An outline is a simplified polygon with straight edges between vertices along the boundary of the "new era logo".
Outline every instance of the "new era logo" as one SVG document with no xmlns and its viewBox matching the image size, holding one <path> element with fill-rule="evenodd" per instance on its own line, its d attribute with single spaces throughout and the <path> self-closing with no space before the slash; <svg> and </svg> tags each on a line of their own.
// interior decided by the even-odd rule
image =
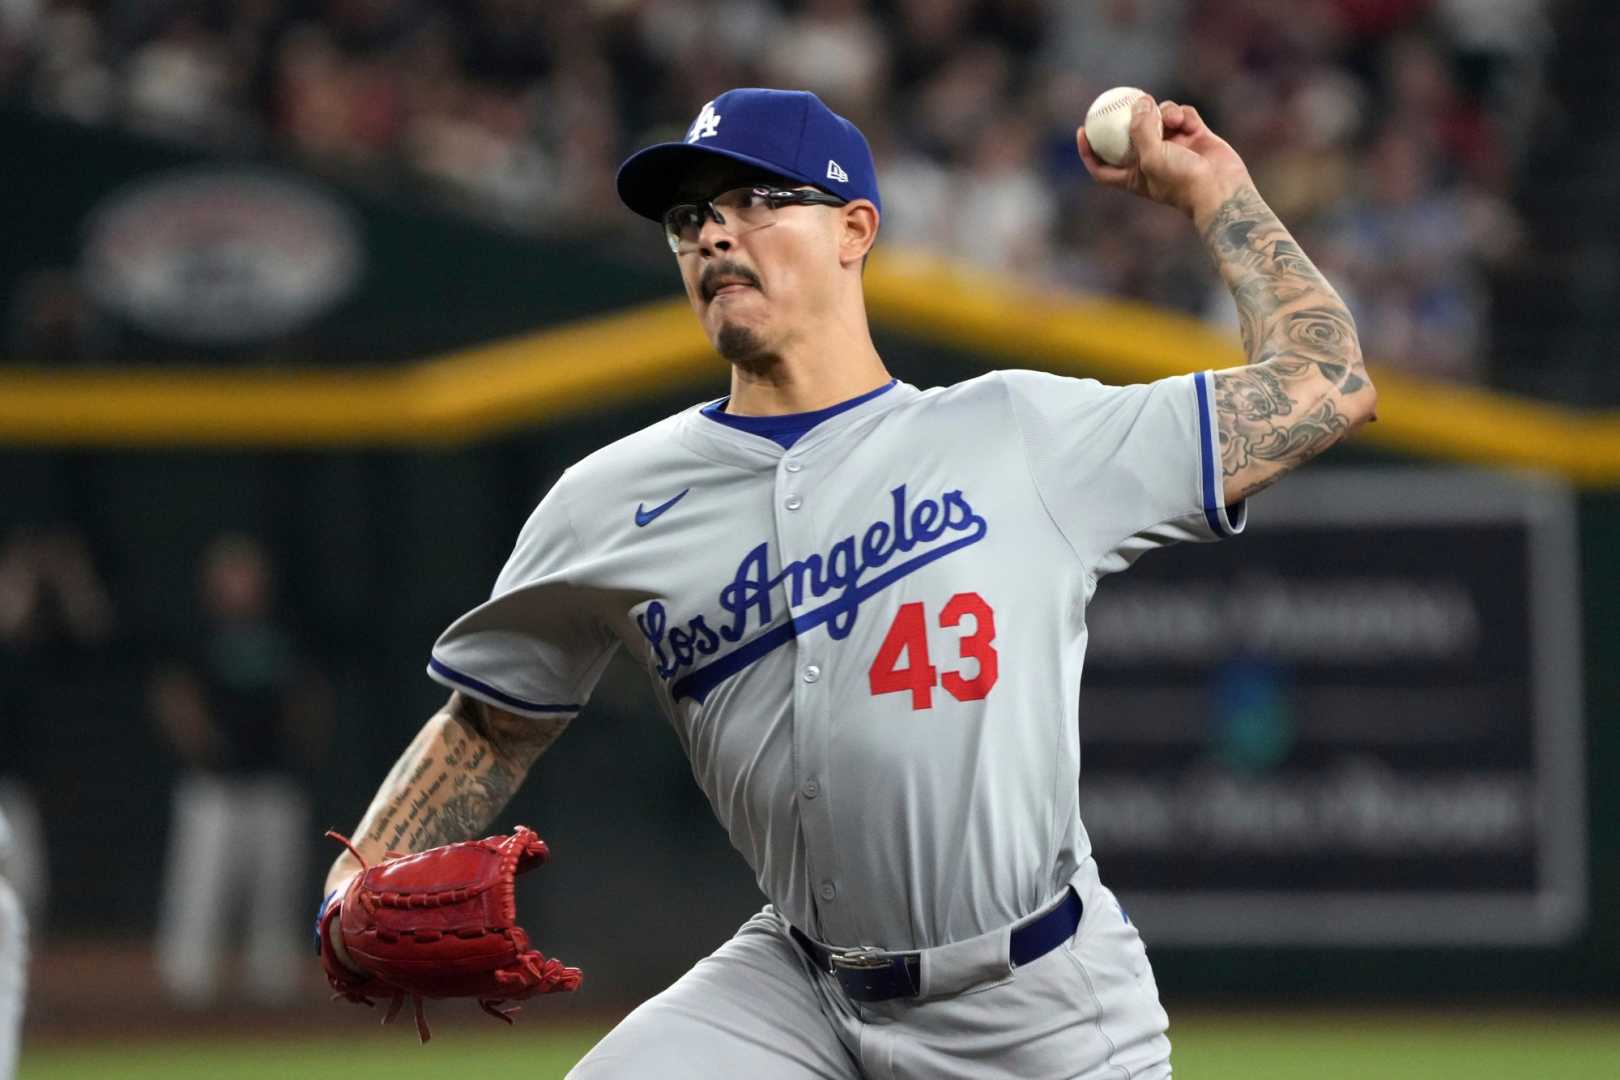
<svg viewBox="0 0 1620 1080">
<path fill-rule="evenodd" d="M 829 159 L 827 170 L 827 178 L 840 182 L 848 182 L 849 177 L 846 171 L 834 160 Z"/>
<path fill-rule="evenodd" d="M 714 109 L 714 104 L 711 100 L 703 106 L 699 114 L 692 124 L 684 141 L 688 143 L 693 143 L 705 137 L 712 137 L 718 133 L 718 127 L 722 117 Z"/>
</svg>

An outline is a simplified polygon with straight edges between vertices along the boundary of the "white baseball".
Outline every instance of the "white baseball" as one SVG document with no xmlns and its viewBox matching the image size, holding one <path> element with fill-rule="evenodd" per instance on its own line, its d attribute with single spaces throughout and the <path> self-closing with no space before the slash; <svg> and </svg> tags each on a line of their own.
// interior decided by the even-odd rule
<svg viewBox="0 0 1620 1080">
<path fill-rule="evenodd" d="M 1144 95 L 1144 91 L 1131 87 L 1117 87 L 1106 91 L 1097 97 L 1087 111 L 1084 127 L 1089 144 L 1100 159 L 1112 166 L 1129 164 L 1131 153 L 1130 127 L 1133 102 Z"/>
</svg>

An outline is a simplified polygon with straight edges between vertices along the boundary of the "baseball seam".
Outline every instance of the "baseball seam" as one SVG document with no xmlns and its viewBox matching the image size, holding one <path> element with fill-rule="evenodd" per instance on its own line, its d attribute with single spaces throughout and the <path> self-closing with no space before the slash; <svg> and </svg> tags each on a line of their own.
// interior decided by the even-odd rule
<svg viewBox="0 0 1620 1080">
<path fill-rule="evenodd" d="M 1122 108 L 1129 108 L 1134 102 L 1139 95 L 1134 96 L 1125 97 L 1095 110 L 1088 114 L 1088 118 L 1116 111 Z"/>
</svg>

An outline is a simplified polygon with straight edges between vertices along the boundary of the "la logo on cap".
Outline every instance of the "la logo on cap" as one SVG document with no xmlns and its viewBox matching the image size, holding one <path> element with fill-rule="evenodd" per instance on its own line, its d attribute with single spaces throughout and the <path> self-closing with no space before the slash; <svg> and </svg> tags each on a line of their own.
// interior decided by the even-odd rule
<svg viewBox="0 0 1620 1080">
<path fill-rule="evenodd" d="M 827 169 L 827 178 L 840 182 L 848 182 L 849 178 L 847 173 L 835 160 L 829 159 Z"/>
<path fill-rule="evenodd" d="M 693 123 L 685 139 L 686 143 L 693 143 L 703 138 L 713 136 L 718 133 L 718 127 L 722 117 L 714 109 L 714 104 L 712 100 L 703 106 L 699 114 Z"/>
</svg>

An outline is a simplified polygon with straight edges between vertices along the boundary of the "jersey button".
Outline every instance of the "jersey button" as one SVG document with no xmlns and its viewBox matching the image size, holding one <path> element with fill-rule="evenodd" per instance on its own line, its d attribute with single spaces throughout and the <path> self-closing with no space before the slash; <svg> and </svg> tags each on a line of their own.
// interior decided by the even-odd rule
<svg viewBox="0 0 1620 1080">
<path fill-rule="evenodd" d="M 803 467 L 801 462 L 793 459 L 790 459 L 785 462 L 784 467 L 787 472 L 793 473 L 797 473 L 801 471 Z"/>
<path fill-rule="evenodd" d="M 801 792 L 806 799 L 814 799 L 819 795 L 820 789 L 819 784 L 815 779 L 811 779 L 804 782 L 801 788 Z"/>
<path fill-rule="evenodd" d="M 784 505 L 787 510 L 792 511 L 799 509 L 802 505 L 802 500 L 798 494 L 790 494 L 784 501 Z"/>
<path fill-rule="evenodd" d="M 821 673 L 819 666 L 812 664 L 805 668 L 802 675 L 803 681 L 807 683 L 814 683 L 819 680 Z"/>
<path fill-rule="evenodd" d="M 829 881 L 824 881 L 820 886 L 818 891 L 820 898 L 824 901 L 833 901 L 838 893 L 833 882 Z"/>
</svg>

